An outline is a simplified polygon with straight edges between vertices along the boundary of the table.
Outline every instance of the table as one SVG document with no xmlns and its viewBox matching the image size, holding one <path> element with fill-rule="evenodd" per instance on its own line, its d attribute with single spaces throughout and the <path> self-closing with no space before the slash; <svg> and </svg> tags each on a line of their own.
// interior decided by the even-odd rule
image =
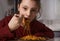
<svg viewBox="0 0 60 41">
<path fill-rule="evenodd" d="M 60 37 L 55 37 L 55 38 L 48 40 L 46 41 L 60 41 Z"/>
<path fill-rule="evenodd" d="M 60 37 L 54 37 L 53 39 L 45 40 L 48 41 L 60 41 Z M 11 41 L 23 41 L 21 40 L 17 39 L 19 40 L 8 40 Z M 39 41 L 40 41 L 40 40 L 39 39 Z"/>
</svg>

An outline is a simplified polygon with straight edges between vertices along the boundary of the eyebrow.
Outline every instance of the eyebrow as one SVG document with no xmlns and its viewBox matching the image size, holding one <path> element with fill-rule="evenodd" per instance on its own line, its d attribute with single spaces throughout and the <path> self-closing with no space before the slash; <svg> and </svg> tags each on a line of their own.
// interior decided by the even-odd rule
<svg viewBox="0 0 60 41">
<path fill-rule="evenodd" d="M 31 8 L 34 10 L 39 10 L 36 8 Z"/>
<path fill-rule="evenodd" d="M 26 6 L 22 6 L 27 8 L 29 7 Z"/>
<path fill-rule="evenodd" d="M 23 8 L 29 8 L 29 7 L 24 5 Z M 38 9 L 36 8 L 35 6 L 34 8 L 30 8 L 36 10 Z"/>
</svg>

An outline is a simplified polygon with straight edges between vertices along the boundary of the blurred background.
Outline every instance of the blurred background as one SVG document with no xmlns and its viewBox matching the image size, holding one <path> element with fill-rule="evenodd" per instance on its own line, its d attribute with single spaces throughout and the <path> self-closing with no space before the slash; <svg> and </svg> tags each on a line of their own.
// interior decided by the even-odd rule
<svg viewBox="0 0 60 41">
<path fill-rule="evenodd" d="M 48 28 L 52 29 L 57 37 L 58 36 L 60 36 L 60 0 L 41 0 L 41 17 L 37 19 L 39 21 L 43 23 L 47 26 L 48 26 Z M 1 20 L 7 16 L 11 15 L 12 12 L 12 14 L 16 13 L 17 10 L 16 7 L 17 9 L 16 5 L 18 1 L 16 0 L 0 0 L 0 20 Z M 55 33 L 55 32 L 56 32 L 57 33 Z M 56 35 L 56 34 L 57 34 L 58 35 Z"/>
</svg>

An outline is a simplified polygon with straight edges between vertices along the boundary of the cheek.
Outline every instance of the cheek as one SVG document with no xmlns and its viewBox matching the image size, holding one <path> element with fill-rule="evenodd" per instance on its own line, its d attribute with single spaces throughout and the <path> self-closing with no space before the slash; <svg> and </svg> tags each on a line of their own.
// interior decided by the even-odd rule
<svg viewBox="0 0 60 41">
<path fill-rule="evenodd" d="M 23 15 L 24 12 L 22 8 L 21 7 L 19 11 L 21 16 L 22 15 Z"/>
<path fill-rule="evenodd" d="M 20 15 L 24 15 L 24 17 L 28 17 L 26 15 L 26 11 L 23 10 L 23 8 L 20 8 Z"/>
<path fill-rule="evenodd" d="M 31 17 L 31 19 L 34 19 L 36 16 L 36 14 L 32 14 Z"/>
<path fill-rule="evenodd" d="M 33 21 L 36 16 L 37 15 L 33 14 L 30 16 L 30 21 Z"/>
</svg>

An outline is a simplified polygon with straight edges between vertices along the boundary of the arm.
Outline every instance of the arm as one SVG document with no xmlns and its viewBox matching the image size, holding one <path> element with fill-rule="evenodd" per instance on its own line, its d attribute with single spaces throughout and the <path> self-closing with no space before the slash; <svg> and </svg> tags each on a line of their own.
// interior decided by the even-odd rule
<svg viewBox="0 0 60 41">
<path fill-rule="evenodd" d="M 15 38 L 19 38 L 23 36 L 24 36 L 23 29 L 23 28 L 24 27 L 20 26 L 16 29 L 12 31 L 11 30 L 8 25 L 8 24 L 10 21 L 12 17 L 10 16 L 7 17 L 0 21 L 0 40 L 2 38 L 6 38 L 11 39 L 12 37 L 12 40 L 15 36 Z M 14 22 L 12 20 L 13 24 L 15 22 L 16 23 L 15 19 Z M 14 18 L 16 19 L 15 16 Z M 12 26 L 13 26 L 13 25 L 12 24 Z"/>
<path fill-rule="evenodd" d="M 45 29 L 44 33 L 45 33 L 47 37 L 52 38 L 54 38 L 54 32 L 52 30 L 45 26 L 44 29 Z"/>
<path fill-rule="evenodd" d="M 13 33 L 11 32 L 10 31 L 8 25 L 8 21 L 10 18 L 11 17 L 6 17 L 6 18 L 0 21 L 0 39 L 5 38 L 12 38 L 13 37 Z M 8 19 L 8 20 L 7 21 L 7 19 Z"/>
<path fill-rule="evenodd" d="M 38 33 L 34 34 L 37 36 L 41 36 L 49 38 L 54 38 L 54 34 L 52 30 L 45 26 L 45 25 L 41 23 L 39 24 L 38 25 L 39 29 L 38 27 Z"/>
</svg>

